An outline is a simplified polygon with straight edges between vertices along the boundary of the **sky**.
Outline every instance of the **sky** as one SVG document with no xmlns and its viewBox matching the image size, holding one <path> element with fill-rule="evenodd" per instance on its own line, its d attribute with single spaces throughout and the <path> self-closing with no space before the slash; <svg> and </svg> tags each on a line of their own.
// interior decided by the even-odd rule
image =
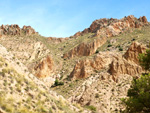
<svg viewBox="0 0 150 113">
<path fill-rule="evenodd" d="M 125 17 L 123 16 L 133 15 L 138 18 L 141 16 L 146 16 L 149 22 L 150 20 L 150 0 L 0 0 L 0 25 L 4 24 L 17 24 L 21 27 L 24 25 L 29 25 L 32 27 L 43 36 L 50 37 L 68 37 L 75 34 L 76 32 L 84 30 L 84 29 L 89 27 L 94 20 L 102 18 L 117 18 L 119 19 Z"/>
</svg>

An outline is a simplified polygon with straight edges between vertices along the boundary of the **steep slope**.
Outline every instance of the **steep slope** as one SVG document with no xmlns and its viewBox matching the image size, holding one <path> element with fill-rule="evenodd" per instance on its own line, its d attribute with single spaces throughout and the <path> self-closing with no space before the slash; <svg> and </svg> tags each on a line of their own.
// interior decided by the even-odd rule
<svg viewBox="0 0 150 113">
<path fill-rule="evenodd" d="M 138 78 L 143 71 L 138 62 L 138 54 L 145 52 L 146 46 L 148 47 L 150 40 L 150 26 L 145 16 L 138 19 L 133 16 L 129 16 L 121 19 L 100 19 L 93 22 L 90 27 L 81 32 L 76 33 L 74 36 L 64 38 L 46 37 L 41 36 L 32 28 L 28 26 L 21 28 L 17 25 L 2 25 L 0 28 L 0 44 L 5 47 L 0 46 L 1 66 L 0 70 L 1 78 L 1 89 L 2 93 L 0 103 L 1 107 L 1 111 L 6 110 L 4 111 L 11 110 L 5 105 L 12 100 L 8 98 L 12 96 L 13 102 L 9 105 L 12 111 L 18 111 L 22 110 L 29 112 L 28 109 L 31 109 L 30 112 L 51 112 L 51 110 L 54 112 L 91 112 L 89 111 L 85 111 L 81 106 L 89 109 L 93 112 L 105 113 L 118 112 L 122 111 L 124 107 L 119 100 L 127 95 L 127 91 L 130 86 L 130 83 L 133 77 Z M 61 81 L 65 85 L 59 86 L 53 85 L 57 78 L 59 82 Z M 66 100 L 61 96 L 59 96 L 51 90 L 55 91 L 59 94 L 64 96 L 67 100 Z M 71 105 L 72 102 L 77 108 Z M 141 42 L 140 44 L 136 42 L 135 41 Z"/>
<path fill-rule="evenodd" d="M 43 113 L 47 112 L 54 113 L 63 112 L 68 113 L 74 113 L 79 111 L 80 110 L 69 103 L 69 102 L 62 97 L 51 91 L 49 89 L 44 83 L 35 77 L 35 76 L 28 72 L 28 69 L 17 59 L 13 59 L 14 56 L 9 52 L 1 45 L 0 46 L 0 86 L 1 84 L 0 91 L 0 110 L 2 113 L 9 112 L 13 112 L 34 113 Z"/>
<path fill-rule="evenodd" d="M 142 70 L 141 66 L 138 65 L 138 54 L 143 53 L 146 51 L 146 47 L 143 45 L 136 42 L 133 42 L 126 52 L 122 54 L 118 52 L 109 52 L 111 51 L 104 52 L 100 52 L 93 57 L 84 59 L 77 62 L 73 70 L 70 75 L 71 79 L 75 81 L 70 82 L 62 88 L 61 87 L 53 89 L 57 91 L 57 92 L 63 95 L 68 95 L 67 97 L 70 101 L 75 103 L 79 103 L 83 106 L 93 106 L 95 107 L 97 112 L 102 113 L 121 112 L 124 108 L 124 107 L 121 103 L 121 98 L 125 97 L 130 86 L 131 82 L 133 78 L 138 78 L 141 73 L 145 71 L 143 70 Z M 65 92 L 67 93 L 62 93 Z"/>
<path fill-rule="evenodd" d="M 89 33 L 93 33 L 95 34 L 91 37 L 96 37 L 97 39 L 92 42 L 88 43 L 83 43 L 79 44 L 79 45 L 68 52 L 64 54 L 64 58 L 73 58 L 75 56 L 87 56 L 91 55 L 95 53 L 98 47 L 102 46 L 107 40 L 107 38 L 114 36 L 116 36 L 120 34 L 121 33 L 125 32 L 134 28 L 139 28 L 145 25 L 148 25 L 148 22 L 145 16 L 138 18 L 140 19 L 135 18 L 133 15 L 129 15 L 131 16 L 125 17 L 121 19 L 120 20 L 111 18 L 112 19 L 105 19 L 107 18 L 97 20 L 92 23 L 90 27 L 81 32 L 79 32 L 73 36 L 76 37 Z"/>
</svg>

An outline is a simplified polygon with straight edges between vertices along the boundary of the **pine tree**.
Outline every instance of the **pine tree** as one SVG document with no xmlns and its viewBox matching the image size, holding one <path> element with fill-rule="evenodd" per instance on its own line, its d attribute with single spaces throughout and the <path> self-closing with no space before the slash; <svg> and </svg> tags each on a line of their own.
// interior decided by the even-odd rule
<svg viewBox="0 0 150 113">
<path fill-rule="evenodd" d="M 126 98 L 122 99 L 123 103 L 126 105 L 126 109 L 125 112 L 130 113 L 150 113 L 150 72 L 149 74 L 143 75 L 138 79 L 133 79 L 130 89 L 128 91 L 128 98 Z M 150 49 L 145 52 L 147 53 L 140 54 L 139 57 L 139 61 L 142 67 L 149 72 L 150 70 Z"/>
</svg>

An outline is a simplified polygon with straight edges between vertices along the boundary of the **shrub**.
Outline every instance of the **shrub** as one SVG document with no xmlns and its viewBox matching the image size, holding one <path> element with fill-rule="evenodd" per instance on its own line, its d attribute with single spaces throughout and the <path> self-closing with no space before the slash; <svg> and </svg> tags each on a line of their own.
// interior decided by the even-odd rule
<svg viewBox="0 0 150 113">
<path fill-rule="evenodd" d="M 99 53 L 99 50 L 96 50 L 95 54 L 96 52 L 96 54 Z"/>
<path fill-rule="evenodd" d="M 123 48 L 121 47 L 119 47 L 119 51 L 123 51 Z"/>
<path fill-rule="evenodd" d="M 122 101 L 126 106 L 126 108 L 125 112 L 132 113 L 146 113 L 150 112 L 150 73 L 148 74 L 143 75 L 138 79 L 133 79 L 130 89 L 128 91 L 128 98 L 123 98 Z M 141 66 L 143 66 L 145 70 L 146 70 L 150 71 L 150 49 L 145 52 L 147 53 L 140 54 L 139 59 Z"/>
<path fill-rule="evenodd" d="M 56 79 L 54 84 L 55 86 L 64 85 L 64 82 L 60 82 L 58 81 L 60 80 Z"/>
<path fill-rule="evenodd" d="M 147 52 L 146 53 L 140 54 L 139 57 L 139 61 L 141 66 L 146 70 L 150 71 L 150 49 L 145 51 Z"/>
<path fill-rule="evenodd" d="M 109 44 L 108 45 L 107 47 L 111 47 L 113 45 Z"/>
<path fill-rule="evenodd" d="M 122 99 L 123 103 L 125 103 L 126 107 L 126 112 L 130 113 L 143 112 L 148 113 L 150 110 L 150 91 L 149 93 L 150 89 L 150 74 L 146 75 L 142 75 L 139 79 L 134 79 L 132 82 L 131 88 L 128 91 L 128 95 L 126 95 L 130 98 L 126 98 Z"/>
</svg>

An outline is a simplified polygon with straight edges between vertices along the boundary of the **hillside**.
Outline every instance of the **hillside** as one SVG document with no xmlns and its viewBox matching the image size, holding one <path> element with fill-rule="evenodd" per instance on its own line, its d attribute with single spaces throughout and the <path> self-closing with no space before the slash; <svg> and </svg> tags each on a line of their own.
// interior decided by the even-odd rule
<svg viewBox="0 0 150 113">
<path fill-rule="evenodd" d="M 93 21 L 89 28 L 79 32 L 72 36 L 64 38 L 48 37 L 44 37 L 39 34 L 30 26 L 25 26 L 21 28 L 17 25 L 2 25 L 0 28 L 0 54 L 1 86 L 0 111 L 2 112 L 39 112 L 37 113 L 46 112 L 63 112 L 67 113 L 76 112 L 95 112 L 102 113 L 121 112 L 125 108 L 121 103 L 121 98 L 126 97 L 130 85 L 133 78 L 138 78 L 144 71 L 139 64 L 138 59 L 138 55 L 145 52 L 147 47 L 149 47 L 150 39 L 150 24 L 144 16 L 137 19 L 132 15 L 120 19 L 106 18 Z M 56 80 L 62 84 L 57 86 L 56 85 Z"/>
</svg>

